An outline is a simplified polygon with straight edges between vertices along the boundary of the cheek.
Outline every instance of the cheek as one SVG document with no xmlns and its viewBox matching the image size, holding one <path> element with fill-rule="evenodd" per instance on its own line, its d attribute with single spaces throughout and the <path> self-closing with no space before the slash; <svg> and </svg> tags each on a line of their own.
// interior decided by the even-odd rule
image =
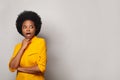
<svg viewBox="0 0 120 80">
<path fill-rule="evenodd" d="M 22 30 L 22 34 L 25 35 L 25 30 Z"/>
<path fill-rule="evenodd" d="M 33 28 L 32 33 L 35 34 L 36 30 L 34 29 Z"/>
<path fill-rule="evenodd" d="M 25 30 L 22 30 L 23 35 L 25 32 Z"/>
</svg>

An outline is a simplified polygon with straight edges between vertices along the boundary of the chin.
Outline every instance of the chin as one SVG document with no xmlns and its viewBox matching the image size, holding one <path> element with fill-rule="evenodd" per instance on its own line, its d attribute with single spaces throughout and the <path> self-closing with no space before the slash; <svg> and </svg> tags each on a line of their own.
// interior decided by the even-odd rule
<svg viewBox="0 0 120 80">
<path fill-rule="evenodd" d="M 24 37 L 27 39 L 32 39 L 34 37 Z"/>
</svg>

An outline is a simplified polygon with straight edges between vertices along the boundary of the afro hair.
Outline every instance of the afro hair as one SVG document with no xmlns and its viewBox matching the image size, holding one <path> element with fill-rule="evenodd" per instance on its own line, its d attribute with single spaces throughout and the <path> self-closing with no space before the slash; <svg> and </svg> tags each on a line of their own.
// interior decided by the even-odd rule
<svg viewBox="0 0 120 80">
<path fill-rule="evenodd" d="M 22 32 L 22 25 L 25 20 L 29 20 L 33 21 L 36 29 L 35 35 L 38 35 L 39 31 L 40 33 L 42 22 L 41 23 L 41 18 L 36 12 L 30 11 L 24 11 L 18 15 L 16 22 L 16 27 L 18 32 L 22 35 L 23 35 Z"/>
</svg>

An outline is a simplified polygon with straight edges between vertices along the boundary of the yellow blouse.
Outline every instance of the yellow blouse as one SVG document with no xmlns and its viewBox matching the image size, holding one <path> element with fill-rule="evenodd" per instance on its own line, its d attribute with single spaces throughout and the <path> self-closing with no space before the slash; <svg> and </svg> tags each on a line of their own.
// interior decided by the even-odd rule
<svg viewBox="0 0 120 80">
<path fill-rule="evenodd" d="M 35 36 L 31 41 L 31 42 L 27 48 L 24 52 L 24 54 L 23 54 L 20 62 L 20 66 L 23 67 L 30 67 L 35 65 L 39 65 L 38 66 L 40 70 L 43 74 L 38 75 L 25 73 L 21 72 L 18 72 L 16 76 L 16 80 L 44 80 L 44 73 L 46 69 L 46 63 L 47 59 L 46 54 L 46 47 L 45 40 L 43 38 L 39 38 Z M 22 44 L 20 43 L 16 45 L 14 51 L 13 55 L 12 56 L 10 61 L 15 57 L 18 51 L 21 47 Z M 10 71 L 14 72 L 15 70 L 16 69 L 11 69 L 9 66 Z"/>
</svg>

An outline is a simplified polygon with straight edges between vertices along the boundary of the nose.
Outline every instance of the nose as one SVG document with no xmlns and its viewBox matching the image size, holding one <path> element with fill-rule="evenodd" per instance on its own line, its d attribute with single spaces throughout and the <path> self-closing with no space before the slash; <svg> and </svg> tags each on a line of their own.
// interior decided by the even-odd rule
<svg viewBox="0 0 120 80">
<path fill-rule="evenodd" d="M 26 31 L 30 31 L 30 28 L 28 27 L 27 26 Z"/>
</svg>

